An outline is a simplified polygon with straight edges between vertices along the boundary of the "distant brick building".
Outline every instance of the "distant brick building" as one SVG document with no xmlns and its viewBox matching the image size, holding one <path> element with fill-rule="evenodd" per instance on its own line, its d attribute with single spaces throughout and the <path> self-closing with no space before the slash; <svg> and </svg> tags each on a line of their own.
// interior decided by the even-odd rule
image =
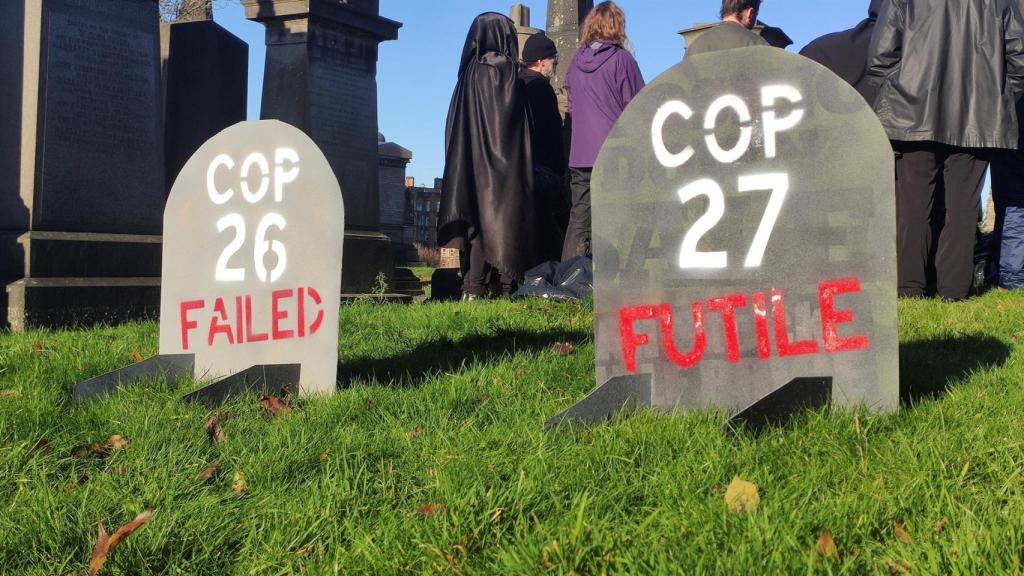
<svg viewBox="0 0 1024 576">
<path fill-rule="evenodd" d="M 438 213 L 441 194 L 441 179 L 436 179 L 433 188 L 415 186 L 413 178 L 407 178 L 407 196 L 409 201 L 408 210 L 406 238 L 411 242 L 417 243 L 427 247 L 433 248 L 437 246 L 437 227 Z"/>
</svg>

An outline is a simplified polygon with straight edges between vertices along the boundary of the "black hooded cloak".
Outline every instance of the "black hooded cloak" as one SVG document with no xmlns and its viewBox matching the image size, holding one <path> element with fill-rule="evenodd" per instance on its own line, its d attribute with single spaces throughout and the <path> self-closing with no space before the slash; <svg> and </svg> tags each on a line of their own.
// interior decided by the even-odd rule
<svg viewBox="0 0 1024 576">
<path fill-rule="evenodd" d="M 446 159 L 438 220 L 438 243 L 442 246 L 464 249 L 479 238 L 488 264 L 513 277 L 521 277 L 523 272 L 536 264 L 532 159 L 525 89 L 518 75 L 518 37 L 512 20 L 498 13 L 484 13 L 475 19 L 469 31 L 462 56 L 457 84 L 451 101 L 446 130 Z"/>
<path fill-rule="evenodd" d="M 874 28 L 884 0 L 870 0 L 869 17 L 851 29 L 826 35 L 814 40 L 801 50 L 800 54 L 813 60 L 828 68 L 856 89 L 869 104 L 873 104 L 877 93 L 877 88 L 870 85 L 867 74 L 870 42 Z"/>
</svg>

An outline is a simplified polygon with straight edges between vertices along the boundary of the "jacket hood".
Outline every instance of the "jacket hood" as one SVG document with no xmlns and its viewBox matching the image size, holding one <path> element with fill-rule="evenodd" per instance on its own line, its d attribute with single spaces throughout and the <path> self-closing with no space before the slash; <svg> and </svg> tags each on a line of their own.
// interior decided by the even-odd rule
<svg viewBox="0 0 1024 576">
<path fill-rule="evenodd" d="M 884 0 L 871 0 L 869 11 L 869 18 L 873 20 L 877 20 L 881 10 L 882 6 Z"/>
<path fill-rule="evenodd" d="M 576 55 L 577 65 L 582 72 L 591 73 L 597 70 L 613 57 L 621 49 L 618 45 L 595 42 L 593 44 L 580 48 Z"/>
</svg>

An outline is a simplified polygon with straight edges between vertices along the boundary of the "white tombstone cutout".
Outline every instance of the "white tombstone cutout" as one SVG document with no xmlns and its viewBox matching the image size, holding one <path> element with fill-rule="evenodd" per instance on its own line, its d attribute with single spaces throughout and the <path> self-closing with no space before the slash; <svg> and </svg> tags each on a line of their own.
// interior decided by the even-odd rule
<svg viewBox="0 0 1024 576">
<path fill-rule="evenodd" d="M 230 375 L 256 365 L 301 364 L 299 390 L 303 394 L 331 394 L 336 386 L 339 299 L 341 275 L 344 211 L 340 186 L 327 160 L 311 139 L 300 130 L 279 121 L 241 122 L 219 133 L 195 153 L 178 176 L 167 203 L 164 216 L 160 341 L 160 354 L 195 354 L 195 377 L 206 380 Z"/>
</svg>

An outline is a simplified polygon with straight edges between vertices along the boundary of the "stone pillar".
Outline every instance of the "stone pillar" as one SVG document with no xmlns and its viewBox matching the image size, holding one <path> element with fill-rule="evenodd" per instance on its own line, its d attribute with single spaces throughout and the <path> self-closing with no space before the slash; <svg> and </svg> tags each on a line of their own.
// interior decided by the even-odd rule
<svg viewBox="0 0 1024 576">
<path fill-rule="evenodd" d="M 366 293 L 372 290 L 380 273 L 390 278 L 393 271 L 392 251 L 387 237 L 380 233 L 377 139 L 377 94 L 376 71 L 379 42 L 396 39 L 401 23 L 379 17 L 379 0 L 303 0 L 242 0 L 247 18 L 265 25 L 267 47 L 261 117 L 287 122 L 305 131 L 326 155 L 340 183 L 344 200 L 346 227 L 343 288 L 344 293 Z"/>
<path fill-rule="evenodd" d="M 547 34 L 555 43 L 559 56 L 559 63 L 556 69 L 552 84 L 558 96 L 561 111 L 564 117 L 568 109 L 567 95 L 565 88 L 565 78 L 568 67 L 577 51 L 582 24 L 594 4 L 592 0 L 549 0 L 548 4 L 547 25 Z"/>
<path fill-rule="evenodd" d="M 531 22 L 530 9 L 528 6 L 521 4 L 516 4 L 511 7 L 510 17 L 513 21 L 517 29 L 520 60 L 522 60 L 522 56 L 526 40 L 530 37 L 542 31 L 538 29 L 530 26 Z"/>
<path fill-rule="evenodd" d="M 412 152 L 393 142 L 380 142 L 379 147 L 380 203 L 380 228 L 382 233 L 389 237 L 396 263 L 407 261 L 408 257 L 404 236 L 404 229 L 407 199 L 406 169 L 412 158 Z"/>
<path fill-rule="evenodd" d="M 163 65 L 164 124 L 166 190 L 168 194 L 179 172 L 201 145 L 224 129 L 247 119 L 248 63 L 248 44 L 211 20 L 198 20 L 161 24 L 161 57 Z"/>
<path fill-rule="evenodd" d="M 164 192 L 159 46 L 159 14 L 156 0 L 2 0 L 0 10 L 0 67 L 6 74 L 0 94 L 0 160 L 3 164 L 0 191 L 0 286 L 5 298 L 0 324 L 19 330 L 34 326 L 55 326 L 100 320 L 108 322 L 155 313 L 159 303 L 160 246 Z"/>
</svg>

